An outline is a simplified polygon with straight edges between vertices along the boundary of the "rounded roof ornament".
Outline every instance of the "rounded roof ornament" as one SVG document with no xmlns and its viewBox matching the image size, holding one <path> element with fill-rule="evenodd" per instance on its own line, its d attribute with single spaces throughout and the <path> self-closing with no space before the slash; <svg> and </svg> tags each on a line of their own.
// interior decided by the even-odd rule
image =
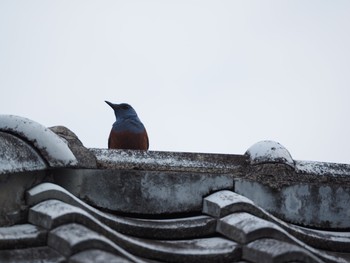
<svg viewBox="0 0 350 263">
<path fill-rule="evenodd" d="M 60 137 L 49 129 L 38 123 L 29 119 L 17 116 L 11 115 L 0 115 L 0 131 L 7 133 L 13 134 L 29 143 L 37 149 L 51 167 L 62 167 L 73 166 L 77 164 L 77 160 L 75 156 L 70 149 L 65 141 Z"/>
<path fill-rule="evenodd" d="M 254 165 L 258 164 L 271 163 L 279 163 L 288 165 L 294 168 L 294 160 L 289 152 L 284 146 L 277 142 L 268 140 L 264 140 L 254 144 L 246 151 L 245 155 L 249 158 L 250 164 Z"/>
</svg>

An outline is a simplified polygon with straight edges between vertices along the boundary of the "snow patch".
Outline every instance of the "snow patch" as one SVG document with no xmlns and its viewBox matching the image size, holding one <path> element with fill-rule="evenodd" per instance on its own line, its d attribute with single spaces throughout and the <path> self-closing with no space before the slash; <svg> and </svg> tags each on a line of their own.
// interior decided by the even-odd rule
<svg viewBox="0 0 350 263">
<path fill-rule="evenodd" d="M 270 141 L 266 140 L 268 141 L 262 141 L 255 144 L 249 148 L 245 154 L 246 155 L 250 158 L 250 164 L 273 163 L 283 163 L 288 165 L 294 168 L 294 162 L 290 154 L 286 148 L 279 143 L 274 141 Z"/>
<path fill-rule="evenodd" d="M 348 164 L 327 163 L 323 162 L 307 161 L 296 161 L 296 170 L 299 172 L 311 174 L 313 174 L 335 176 L 339 175 L 340 176 L 350 176 L 350 165 Z"/>
<path fill-rule="evenodd" d="M 29 119 L 17 116 L 9 115 L 0 115 L 0 130 L 9 133 L 14 134 L 22 138 L 31 144 L 40 151 L 40 153 L 44 156 L 51 167 L 59 167 L 72 166 L 77 164 L 77 160 L 65 141 L 60 138 L 60 137 L 50 130 L 42 125 Z"/>
<path fill-rule="evenodd" d="M 224 190 L 214 193 L 209 196 L 205 197 L 205 201 L 209 201 L 209 202 L 217 204 L 221 209 L 230 205 L 238 203 L 244 203 L 252 205 L 254 205 L 253 201 L 243 196 L 231 191 L 225 190 Z"/>
</svg>

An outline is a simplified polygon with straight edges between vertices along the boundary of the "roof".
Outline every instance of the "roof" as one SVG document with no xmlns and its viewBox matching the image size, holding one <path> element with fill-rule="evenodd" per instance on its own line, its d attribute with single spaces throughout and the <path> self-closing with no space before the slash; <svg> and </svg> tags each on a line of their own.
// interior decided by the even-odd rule
<svg viewBox="0 0 350 263">
<path fill-rule="evenodd" d="M 350 189 L 350 165 L 294 160 L 288 150 L 278 143 L 271 141 L 258 142 L 241 155 L 96 149 L 86 149 L 73 132 L 62 126 L 47 128 L 31 120 L 16 116 L 0 115 L 0 262 L 255 262 L 350 262 L 350 228 L 349 211 Z"/>
</svg>

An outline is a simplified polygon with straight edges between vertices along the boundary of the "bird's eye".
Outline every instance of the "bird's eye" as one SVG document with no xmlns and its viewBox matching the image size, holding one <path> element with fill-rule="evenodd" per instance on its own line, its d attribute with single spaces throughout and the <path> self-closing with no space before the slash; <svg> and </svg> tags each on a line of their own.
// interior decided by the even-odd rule
<svg viewBox="0 0 350 263">
<path fill-rule="evenodd" d="M 129 106 L 127 105 L 123 105 L 120 107 L 124 110 L 130 109 L 129 108 Z"/>
</svg>

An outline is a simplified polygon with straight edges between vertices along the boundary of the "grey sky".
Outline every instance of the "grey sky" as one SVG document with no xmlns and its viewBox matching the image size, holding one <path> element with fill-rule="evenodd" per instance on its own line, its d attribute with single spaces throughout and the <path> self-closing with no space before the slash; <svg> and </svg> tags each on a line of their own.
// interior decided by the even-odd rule
<svg viewBox="0 0 350 263">
<path fill-rule="evenodd" d="M 349 122 L 350 102 L 350 1 L 297 1 L 203 1 L 129 1 L 32 1 L 0 0 L 0 114 L 13 114 L 27 117 L 46 126 L 63 125 L 74 131 L 86 146 L 104 148 L 114 119 L 113 111 L 103 101 L 127 102 L 134 106 L 149 133 L 151 150 L 207 152 L 242 154 L 254 143 L 266 139 L 278 141 L 286 147 L 295 159 L 350 163 L 350 126 Z"/>
</svg>

